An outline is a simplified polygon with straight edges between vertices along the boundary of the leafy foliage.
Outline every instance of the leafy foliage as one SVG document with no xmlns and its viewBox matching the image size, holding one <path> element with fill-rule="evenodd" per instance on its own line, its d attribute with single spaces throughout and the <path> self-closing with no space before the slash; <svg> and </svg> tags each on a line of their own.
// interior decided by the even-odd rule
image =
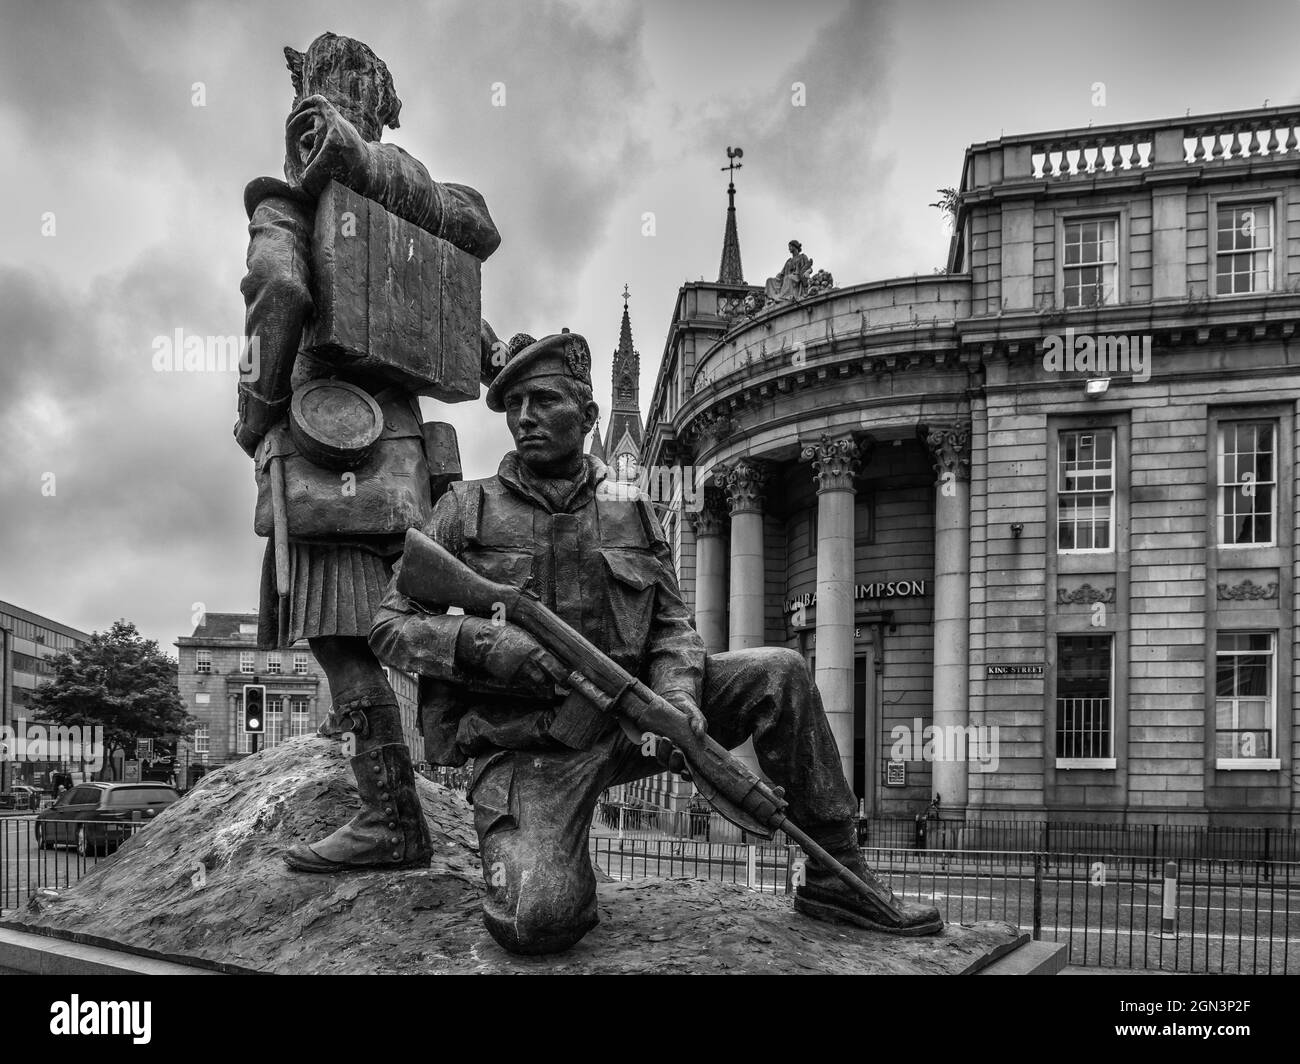
<svg viewBox="0 0 1300 1064">
<path fill-rule="evenodd" d="M 30 706 L 40 720 L 69 726 L 102 727 L 110 765 L 114 752 L 133 750 L 137 739 L 153 738 L 169 745 L 190 734 L 198 721 L 185 711 L 177 686 L 177 663 L 161 651 L 156 641 L 143 639 L 133 623 L 119 618 L 106 633 L 94 633 L 87 643 L 51 659 L 55 678 L 38 689 Z"/>
</svg>

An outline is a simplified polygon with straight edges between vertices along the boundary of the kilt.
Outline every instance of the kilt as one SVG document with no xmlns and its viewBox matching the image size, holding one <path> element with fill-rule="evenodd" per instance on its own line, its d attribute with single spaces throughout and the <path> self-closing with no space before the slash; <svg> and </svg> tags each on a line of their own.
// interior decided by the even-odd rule
<svg viewBox="0 0 1300 1064">
<path fill-rule="evenodd" d="M 276 590 L 274 540 L 268 539 L 263 562 L 260 595 L 258 645 L 261 650 L 287 647 L 301 639 L 328 636 L 367 638 L 376 612 L 383 597 L 402 548 L 402 537 L 377 537 L 374 545 L 290 542 L 290 592 L 282 601 Z"/>
</svg>

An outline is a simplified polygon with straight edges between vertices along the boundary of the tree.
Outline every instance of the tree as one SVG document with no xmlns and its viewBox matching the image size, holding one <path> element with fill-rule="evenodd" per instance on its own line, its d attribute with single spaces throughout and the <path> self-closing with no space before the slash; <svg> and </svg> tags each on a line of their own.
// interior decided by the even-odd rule
<svg viewBox="0 0 1300 1064">
<path fill-rule="evenodd" d="M 191 733 L 198 721 L 185 711 L 177 687 L 177 663 L 161 651 L 156 641 L 143 639 L 133 623 L 119 618 L 106 633 L 94 633 L 88 642 L 51 659 L 55 678 L 38 689 L 30 707 L 42 721 L 69 726 L 102 727 L 106 751 L 114 780 L 117 774 L 113 754 L 133 748 L 137 739 L 151 738 L 170 744 Z"/>
</svg>

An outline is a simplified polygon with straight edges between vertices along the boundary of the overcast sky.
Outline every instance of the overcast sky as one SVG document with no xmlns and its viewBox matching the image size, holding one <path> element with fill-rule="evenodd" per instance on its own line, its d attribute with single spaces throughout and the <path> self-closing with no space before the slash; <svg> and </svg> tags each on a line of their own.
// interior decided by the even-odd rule
<svg viewBox="0 0 1300 1064">
<path fill-rule="evenodd" d="M 925 2 L 887 3 L 660 0 L 600 3 L 440 0 L 417 3 L 0 1 L 0 330 L 0 598 L 88 631 L 125 616 L 166 647 L 190 629 L 194 602 L 214 612 L 254 610 L 263 542 L 252 535 L 252 464 L 233 442 L 234 377 L 153 372 L 153 337 L 242 333 L 241 279 L 247 238 L 240 193 L 251 177 L 281 174 L 284 120 L 293 95 L 281 48 L 303 49 L 324 30 L 365 40 L 388 64 L 403 102 L 400 130 L 385 135 L 423 161 L 435 178 L 471 184 L 483 193 L 504 240 L 483 271 L 483 312 L 502 336 L 573 329 L 592 341 L 597 400 L 606 407 L 625 282 L 629 285 L 645 412 L 679 283 L 717 276 L 724 217 L 726 145 L 744 147 L 744 169 L 737 174 L 739 228 L 746 279 L 753 284 L 780 270 L 791 237 L 842 285 L 931 271 L 945 260 L 948 238 L 932 202 L 936 188 L 957 184 L 968 144 L 1017 133 L 1295 103 L 1300 97 L 1294 42 L 1300 39 L 1300 4 L 1289 2 Z M 509 443 L 503 420 L 478 401 L 449 408 L 425 399 L 425 413 L 457 424 L 467 477 L 490 475 Z M 792 83 L 805 84 L 806 106 L 793 106 Z M 495 82 L 505 84 L 505 107 L 492 106 Z M 1104 82 L 1105 106 L 1094 106 L 1094 82 Z M 645 212 L 654 212 L 654 235 L 642 235 Z"/>
</svg>

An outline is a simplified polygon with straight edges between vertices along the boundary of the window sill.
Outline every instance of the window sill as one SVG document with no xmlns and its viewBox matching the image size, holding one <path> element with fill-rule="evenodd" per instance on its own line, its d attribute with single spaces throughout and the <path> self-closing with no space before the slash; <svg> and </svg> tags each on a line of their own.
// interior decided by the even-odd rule
<svg viewBox="0 0 1300 1064">
<path fill-rule="evenodd" d="M 1245 758 L 1225 759 L 1221 758 L 1216 760 L 1215 766 L 1217 770 L 1225 771 L 1242 770 L 1269 771 L 1280 771 L 1281 767 L 1280 759 Z"/>
<path fill-rule="evenodd" d="M 1057 758 L 1054 765 L 1058 769 L 1093 769 L 1114 770 L 1116 766 L 1116 758 Z"/>
</svg>

